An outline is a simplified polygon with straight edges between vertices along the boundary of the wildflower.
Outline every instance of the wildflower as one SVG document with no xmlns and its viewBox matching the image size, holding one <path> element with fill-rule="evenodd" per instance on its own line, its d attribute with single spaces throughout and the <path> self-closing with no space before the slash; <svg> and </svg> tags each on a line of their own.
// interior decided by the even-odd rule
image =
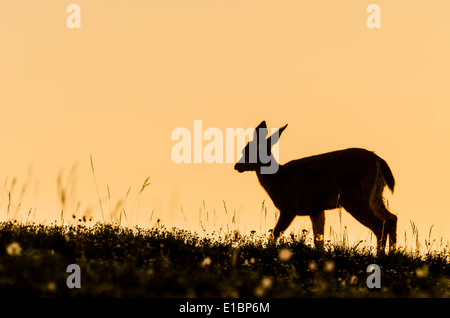
<svg viewBox="0 0 450 318">
<path fill-rule="evenodd" d="M 335 265 L 333 261 L 326 261 L 324 265 L 324 271 L 330 273 L 335 270 L 334 269 Z"/>
<path fill-rule="evenodd" d="M 19 243 L 17 242 L 13 242 L 9 244 L 6 249 L 8 255 L 15 256 L 19 256 L 21 253 L 22 249 Z"/>
<path fill-rule="evenodd" d="M 270 288 L 272 286 L 272 282 L 273 282 L 271 277 L 263 277 L 261 281 L 261 286 L 266 289 Z"/>
<path fill-rule="evenodd" d="M 207 258 L 204 258 L 202 262 L 202 266 L 209 266 L 211 263 L 211 258 L 209 257 L 205 257 Z"/>
<path fill-rule="evenodd" d="M 324 235 L 322 234 L 317 234 L 316 237 L 316 241 L 320 241 L 318 242 L 324 241 Z"/>
<path fill-rule="evenodd" d="M 415 269 L 417 277 L 422 278 L 423 278 L 427 277 L 429 273 L 429 269 L 427 264 L 424 264 L 422 267 L 418 268 Z"/>
<path fill-rule="evenodd" d="M 49 283 L 48 281 L 46 288 L 47 286 L 47 290 L 53 293 L 54 292 L 57 290 L 57 286 L 55 282 L 54 281 L 50 281 Z"/>
<path fill-rule="evenodd" d="M 310 261 L 308 265 L 308 269 L 312 272 L 316 271 L 317 269 L 317 263 L 314 261 Z"/>
<path fill-rule="evenodd" d="M 291 258 L 292 254 L 292 252 L 287 248 L 282 248 L 279 252 L 278 256 L 279 260 L 284 262 L 287 261 Z"/>
<path fill-rule="evenodd" d="M 254 292 L 256 297 L 264 297 L 269 289 L 273 286 L 272 285 L 273 282 L 271 277 L 264 276 L 261 280 L 260 284 L 256 287 Z"/>
</svg>

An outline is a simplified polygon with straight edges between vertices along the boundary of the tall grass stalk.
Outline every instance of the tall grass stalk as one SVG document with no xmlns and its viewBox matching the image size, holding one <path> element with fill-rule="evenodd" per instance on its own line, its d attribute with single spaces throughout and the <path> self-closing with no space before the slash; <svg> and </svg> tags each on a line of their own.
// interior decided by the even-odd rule
<svg viewBox="0 0 450 318">
<path fill-rule="evenodd" d="M 96 189 L 98 199 L 100 208 L 101 210 L 103 222 L 105 223 L 104 213 L 100 196 L 99 192 L 96 178 L 95 173 L 93 161 L 92 154 L 90 154 L 90 160 L 93 177 Z"/>
</svg>

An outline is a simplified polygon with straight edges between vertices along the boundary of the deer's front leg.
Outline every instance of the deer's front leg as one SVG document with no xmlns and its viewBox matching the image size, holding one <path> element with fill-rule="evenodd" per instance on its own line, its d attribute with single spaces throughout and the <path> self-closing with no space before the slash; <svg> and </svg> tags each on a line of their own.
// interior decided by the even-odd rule
<svg viewBox="0 0 450 318">
<path fill-rule="evenodd" d="M 312 222 L 313 231 L 314 235 L 314 243 L 316 248 L 319 249 L 323 249 L 324 239 L 324 231 L 325 219 L 325 215 L 324 211 L 320 212 L 309 216 Z"/>
<path fill-rule="evenodd" d="M 274 239 L 276 239 L 286 230 L 293 220 L 295 216 L 295 214 L 288 211 L 280 211 L 280 215 L 272 234 Z"/>
</svg>

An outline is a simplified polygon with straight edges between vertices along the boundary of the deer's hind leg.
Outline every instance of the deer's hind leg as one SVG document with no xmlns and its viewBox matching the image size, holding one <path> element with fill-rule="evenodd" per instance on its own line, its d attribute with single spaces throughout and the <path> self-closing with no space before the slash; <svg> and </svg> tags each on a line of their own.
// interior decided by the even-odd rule
<svg viewBox="0 0 450 318">
<path fill-rule="evenodd" d="M 397 241 L 397 216 L 388 211 L 384 204 L 383 200 L 380 198 L 377 200 L 370 202 L 370 207 L 373 212 L 377 217 L 381 219 L 383 226 L 383 236 L 389 235 L 389 250 L 395 250 Z M 387 238 L 385 236 L 384 241 L 385 242 Z"/>
<path fill-rule="evenodd" d="M 382 194 L 386 183 L 384 179 L 381 175 L 376 181 L 371 193 L 369 200 L 369 205 L 374 215 L 375 215 L 382 221 L 383 225 L 383 235 L 385 236 L 389 235 L 389 250 L 396 250 L 397 236 L 397 216 L 391 213 L 386 207 L 383 201 Z M 386 238 L 383 239 L 386 241 Z"/>
<path fill-rule="evenodd" d="M 316 248 L 319 249 L 323 249 L 324 239 L 324 231 L 325 219 L 325 215 L 324 211 L 320 211 L 320 212 L 310 215 L 310 217 L 312 224 L 314 236 L 314 243 Z"/>
<path fill-rule="evenodd" d="M 383 252 L 386 245 L 387 233 L 385 230 L 384 222 L 372 211 L 372 209 L 368 203 L 361 201 L 357 202 L 353 202 L 342 205 L 348 213 L 349 212 L 355 219 L 368 228 L 375 234 L 377 242 L 377 249 L 378 253 Z"/>
</svg>

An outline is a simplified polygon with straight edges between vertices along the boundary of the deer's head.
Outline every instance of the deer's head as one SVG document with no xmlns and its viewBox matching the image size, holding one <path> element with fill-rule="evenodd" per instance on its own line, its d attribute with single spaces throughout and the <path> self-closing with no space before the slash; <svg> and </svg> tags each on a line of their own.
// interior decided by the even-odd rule
<svg viewBox="0 0 450 318">
<path fill-rule="evenodd" d="M 234 169 L 241 173 L 245 171 L 257 171 L 259 168 L 261 174 L 275 174 L 278 170 L 278 165 L 272 153 L 272 146 L 277 143 L 281 134 L 287 126 L 287 124 L 279 129 L 268 138 L 267 139 L 268 132 L 266 122 L 262 121 L 255 129 L 252 141 L 248 142 L 242 151 L 242 158 L 235 164 Z"/>
</svg>

